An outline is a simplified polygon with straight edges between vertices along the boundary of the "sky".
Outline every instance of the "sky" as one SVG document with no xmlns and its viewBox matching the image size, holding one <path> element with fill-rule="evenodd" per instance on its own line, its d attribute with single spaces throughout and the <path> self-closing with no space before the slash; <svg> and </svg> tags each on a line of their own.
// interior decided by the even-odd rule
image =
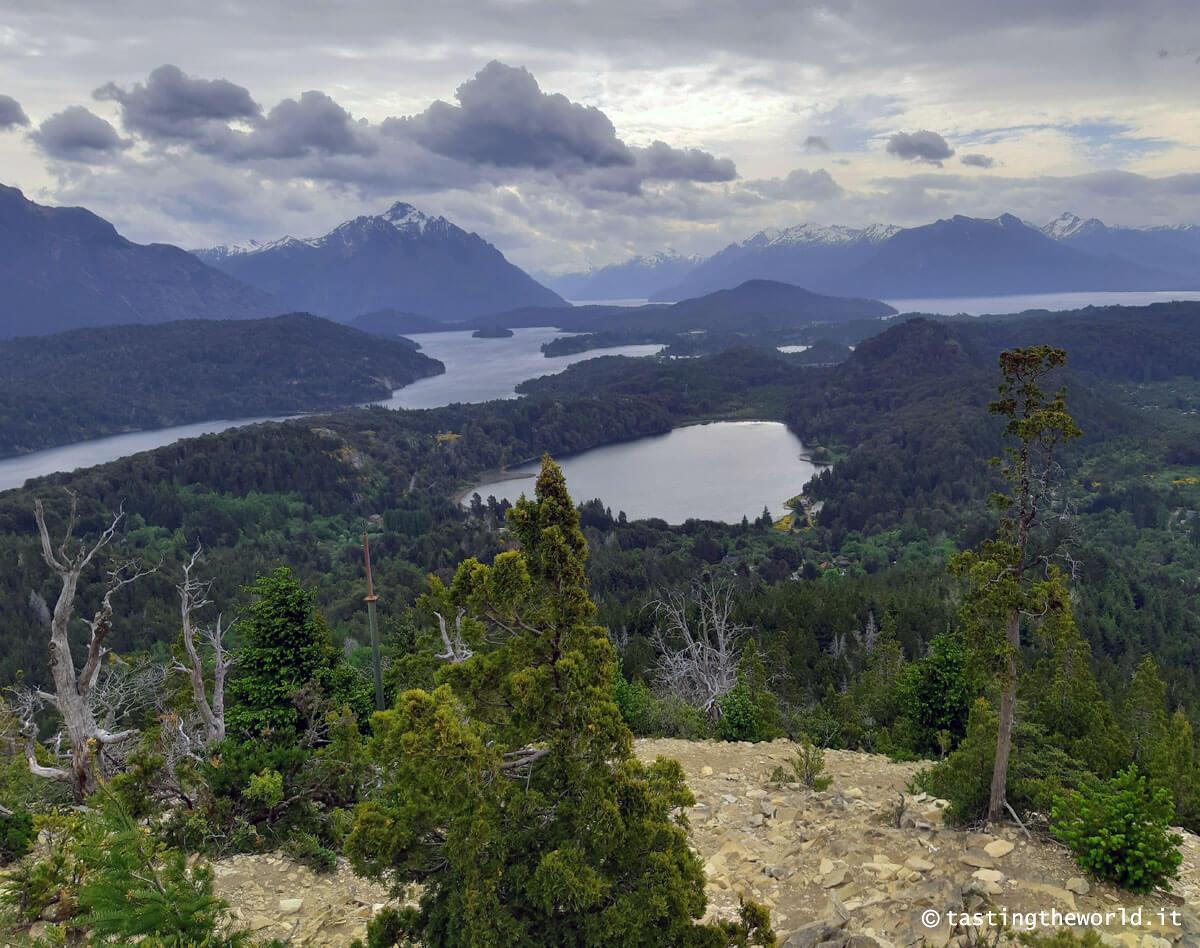
<svg viewBox="0 0 1200 948">
<path fill-rule="evenodd" d="M 0 180 L 42 203 L 83 205 L 109 219 L 130 239 L 194 246 L 322 234 L 346 218 L 380 212 L 399 199 L 481 234 L 521 266 L 543 274 L 585 268 L 667 248 L 705 254 L 762 229 L 803 223 L 915 225 L 957 213 L 990 217 L 1008 212 L 1040 225 L 1066 211 L 1127 225 L 1200 224 L 1200 4 L 1193 0 L 849 0 L 825 3 L 790 0 L 451 0 L 418 4 L 381 0 L 210 0 L 200 3 L 165 0 L 0 0 Z"/>
</svg>

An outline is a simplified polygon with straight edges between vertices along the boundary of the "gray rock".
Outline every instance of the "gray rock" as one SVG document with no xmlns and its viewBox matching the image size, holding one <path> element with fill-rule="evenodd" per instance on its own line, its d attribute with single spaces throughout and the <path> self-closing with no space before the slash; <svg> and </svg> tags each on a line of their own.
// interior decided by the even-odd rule
<svg viewBox="0 0 1200 948">
<path fill-rule="evenodd" d="M 995 868 L 995 863 L 993 859 L 980 849 L 968 849 L 959 859 L 960 862 L 970 867 L 982 869 L 990 869 Z"/>
<path fill-rule="evenodd" d="M 846 924 L 846 919 L 837 918 L 819 920 L 808 924 L 788 935 L 783 942 L 783 948 L 814 948 L 828 941 L 842 930 Z"/>
</svg>

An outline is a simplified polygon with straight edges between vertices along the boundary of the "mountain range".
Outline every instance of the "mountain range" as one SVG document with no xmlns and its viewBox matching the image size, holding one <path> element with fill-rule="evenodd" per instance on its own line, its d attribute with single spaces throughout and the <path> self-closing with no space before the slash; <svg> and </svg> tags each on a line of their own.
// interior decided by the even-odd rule
<svg viewBox="0 0 1200 948">
<path fill-rule="evenodd" d="M 566 306 L 565 300 L 508 261 L 498 249 L 476 234 L 465 231 L 444 218 L 427 216 L 407 203 L 397 202 L 381 215 L 355 217 L 321 237 L 304 239 L 289 236 L 264 244 L 219 247 L 193 252 L 204 262 L 279 299 L 286 307 L 346 321 L 373 311 L 394 310 L 446 320 L 460 320 L 522 306 Z"/>
<path fill-rule="evenodd" d="M 762 231 L 692 265 L 677 281 L 639 295 L 646 285 L 641 258 L 593 271 L 595 279 L 604 276 L 604 292 L 609 298 L 644 297 L 654 301 L 674 301 L 698 296 L 754 279 L 768 279 L 800 285 L 825 294 L 890 298 L 995 295 L 1078 291 L 1178 290 L 1200 288 L 1200 227 L 1115 228 L 1066 213 L 1042 228 L 1033 226 L 1007 213 L 991 220 L 959 215 L 910 229 L 880 224 L 861 229 L 807 223 L 781 230 Z M 624 284 L 615 278 L 629 271 L 638 276 Z M 583 286 L 586 275 L 571 276 Z"/>
<path fill-rule="evenodd" d="M 164 244 L 139 245 L 126 239 L 108 222 L 82 207 L 47 207 L 28 200 L 19 189 L 0 185 L 0 338 L 43 334 L 89 326 L 156 323 L 182 319 L 247 318 L 275 314 L 281 308 L 266 294 L 208 266 L 180 248 Z"/>
<path fill-rule="evenodd" d="M 664 287 L 673 285 L 682 280 L 701 263 L 702 258 L 696 255 L 682 256 L 671 249 L 646 256 L 635 256 L 623 262 L 585 271 L 541 276 L 542 282 L 569 300 L 590 301 L 645 299 Z"/>
</svg>

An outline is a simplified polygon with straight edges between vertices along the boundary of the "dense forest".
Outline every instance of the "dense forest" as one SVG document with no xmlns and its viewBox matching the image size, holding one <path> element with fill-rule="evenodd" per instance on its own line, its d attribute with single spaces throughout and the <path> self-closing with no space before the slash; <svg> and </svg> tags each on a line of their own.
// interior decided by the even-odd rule
<svg viewBox="0 0 1200 948">
<path fill-rule="evenodd" d="M 180 792 L 204 800 L 161 828 L 170 846 L 224 852 L 286 843 L 318 859 L 344 848 L 367 873 L 409 872 L 434 850 L 383 850 L 378 826 L 411 816 L 394 809 L 407 792 L 432 793 L 428 819 L 462 833 L 508 833 L 506 818 L 484 828 L 433 788 L 458 787 L 488 813 L 505 810 L 504 779 L 477 784 L 450 762 L 464 754 L 482 774 L 520 761 L 549 794 L 568 771 L 589 776 L 601 801 L 617 775 L 587 769 L 547 733 L 623 744 L 622 732 L 758 740 L 785 734 L 806 743 L 942 760 L 920 777 L 922 787 L 951 801 L 953 819 L 983 820 L 1009 680 L 1015 717 L 1007 802 L 1038 821 L 1072 795 L 1145 794 L 1148 827 L 1170 819 L 1200 827 L 1194 726 L 1200 716 L 1200 459 L 1195 454 L 1200 366 L 1191 305 L 966 323 L 918 318 L 888 324 L 836 365 L 808 365 L 772 349 L 745 347 L 687 360 L 593 359 L 521 386 L 524 399 L 410 412 L 364 409 L 234 430 L 69 475 L 58 475 L 0 495 L 0 553 L 9 564 L 0 591 L 0 680 L 51 687 L 45 643 L 59 584 L 38 545 L 37 501 L 53 531 L 65 530 L 78 497 L 77 537 L 96 537 L 123 511 L 110 540 L 121 556 L 155 569 L 114 594 L 107 643 L 116 653 L 161 663 L 181 654 L 179 586 L 198 543 L 213 608 L 240 619 L 229 641 L 254 659 L 233 671 L 234 720 L 218 772 L 201 768 Z M 737 523 L 632 521 L 599 498 L 572 497 L 553 464 L 545 465 L 537 499 L 510 508 L 489 498 L 456 499 L 481 474 L 546 454 L 559 455 L 724 417 L 782 419 L 830 465 L 800 492 L 791 515 Z M 1001 457 L 1025 429 L 1010 423 L 1017 396 L 996 391 L 1014 348 L 1044 367 L 1043 393 L 1018 390 L 1066 433 L 1046 472 L 1054 487 L 1035 539 L 1048 567 L 994 597 L 987 576 L 1013 556 L 1004 503 L 1024 503 Z M 721 689 L 704 694 L 670 663 L 683 629 L 717 602 L 737 632 Z M 390 918 L 391 934 L 434 932 L 457 912 L 462 887 L 485 886 L 476 866 L 449 859 L 417 914 Z M 371 724 L 362 532 L 369 533 L 382 614 L 388 716 Z M 255 675 L 291 654 L 280 629 L 321 641 L 304 672 L 322 691 L 298 703 Z M 296 735 L 339 706 L 348 717 L 294 759 L 258 732 Z M 387 788 L 380 797 L 350 780 L 309 798 L 305 782 L 370 766 Z M 1170 877 L 1171 855 L 1157 850 L 1119 882 L 1132 887 Z M 523 663 L 557 668 L 562 640 L 585 679 L 523 678 Z M 396 748 L 413 741 L 447 765 L 427 771 L 397 763 Z M 750 905 L 739 930 L 698 944 L 748 944 L 764 923 Z M 80 577 L 80 601 L 101 602 L 108 577 L 97 567 Z M 1002 613 L 1015 614 L 1015 649 L 989 638 Z M 568 831 L 553 821 L 526 838 L 532 853 Z M 31 794 L 18 759 L 5 777 L 10 795 Z M 643 857 L 634 840 L 622 836 L 618 874 Z M 1086 829 L 1054 818 L 1049 829 L 1072 846 Z M 79 619 L 67 631 L 82 650 L 95 626 Z M 536 707 L 559 709 L 549 718 L 510 703 L 517 691 Z M 360 803 L 356 824 L 321 818 Z M 677 779 L 664 771 L 651 784 L 671 794 Z M 264 806 L 261 801 L 304 798 L 303 808 Z M 380 728 L 364 752 L 355 733 Z M 516 924 L 544 924 L 532 908 Z M 512 756 L 492 759 L 488 739 Z"/>
<path fill-rule="evenodd" d="M 441 363 L 419 353 L 405 342 L 380 340 L 344 326 L 302 313 L 257 320 L 190 320 L 151 326 L 111 326 L 0 342 L 0 357 L 6 368 L 0 380 L 0 457 L 127 431 L 165 427 L 191 422 L 319 411 L 387 398 L 393 390 L 444 370 Z"/>
</svg>

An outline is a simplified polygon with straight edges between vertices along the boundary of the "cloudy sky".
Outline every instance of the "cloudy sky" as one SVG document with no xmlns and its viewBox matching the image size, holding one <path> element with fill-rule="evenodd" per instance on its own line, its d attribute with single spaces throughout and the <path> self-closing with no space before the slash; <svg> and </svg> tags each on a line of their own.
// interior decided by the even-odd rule
<svg viewBox="0 0 1200 948">
<path fill-rule="evenodd" d="M 1041 224 L 1064 210 L 1126 224 L 1200 223 L 1200 7 L 1195 0 L 852 0 L 824 3 L 788 0 L 448 0 L 420 5 L 384 0 L 218 0 L 0 1 L 0 180 L 45 203 L 80 203 L 109 218 L 132 239 L 194 245 L 322 233 L 341 220 L 404 200 L 477 231 L 530 270 L 558 271 L 669 247 L 706 253 L 760 229 L 800 223 L 920 223 L 953 213 L 992 216 L 1007 211 Z"/>
</svg>

